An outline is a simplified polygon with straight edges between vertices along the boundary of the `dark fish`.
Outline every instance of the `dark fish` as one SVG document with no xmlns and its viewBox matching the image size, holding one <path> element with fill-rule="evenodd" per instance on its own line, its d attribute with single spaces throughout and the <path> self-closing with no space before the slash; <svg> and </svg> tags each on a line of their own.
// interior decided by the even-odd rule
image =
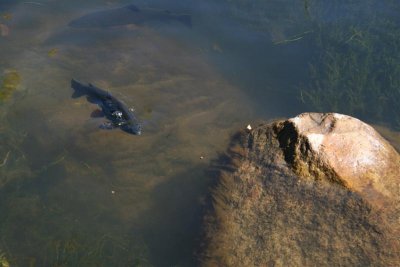
<svg viewBox="0 0 400 267">
<path fill-rule="evenodd" d="M 129 109 L 124 103 L 113 96 L 107 91 L 99 88 L 91 84 L 85 85 L 73 79 L 71 81 L 71 87 L 75 90 L 72 96 L 73 98 L 77 98 L 84 95 L 88 96 L 88 101 L 97 104 L 101 107 L 102 111 L 106 117 L 110 122 L 102 125 L 101 128 L 110 129 L 118 127 L 127 132 L 132 134 L 141 135 L 141 124 L 135 115 L 132 109 Z"/>
<path fill-rule="evenodd" d="M 146 23 L 146 22 L 159 21 L 163 22 L 178 21 L 182 23 L 188 27 L 192 27 L 191 17 L 190 15 L 180 14 L 176 14 L 166 10 L 163 10 L 147 8 L 140 9 L 134 5 L 130 5 L 118 8 L 109 9 L 87 14 L 70 22 L 68 26 L 80 28 L 103 27 L 108 27 L 125 25 L 132 24 L 140 25 Z"/>
</svg>

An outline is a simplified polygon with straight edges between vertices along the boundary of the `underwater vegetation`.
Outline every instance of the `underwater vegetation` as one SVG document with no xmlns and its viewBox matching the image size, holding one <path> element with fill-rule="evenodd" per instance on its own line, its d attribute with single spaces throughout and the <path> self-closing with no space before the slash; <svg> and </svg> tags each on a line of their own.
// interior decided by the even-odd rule
<svg viewBox="0 0 400 267">
<path fill-rule="evenodd" d="M 268 33 L 272 39 L 274 43 L 285 43 L 285 39 L 295 39 L 307 34 L 310 29 L 309 22 L 305 20 L 305 5 L 302 1 L 282 0 L 271 0 L 267 1 L 263 0 L 215 0 L 229 7 L 228 13 L 234 20 L 239 22 L 252 30 Z"/>
<path fill-rule="evenodd" d="M 54 194 L 49 183 L 54 185 L 63 181 L 62 173 L 68 160 L 63 157 L 58 158 L 42 167 L 33 169 L 21 145 L 23 138 L 12 134 L 3 132 L 1 138 L 7 138 L 0 141 L 0 213 L 8 216 L 0 216 L 0 247 L 4 247 L 8 254 L 0 253 L 0 267 L 19 266 L 149 266 L 147 259 L 147 248 L 136 240 L 133 236 L 123 234 L 113 228 L 116 220 L 112 210 L 104 207 L 104 203 L 90 202 L 86 199 L 75 197 L 71 204 L 62 197 L 54 199 Z M 112 218 L 94 226 L 79 214 L 76 207 L 83 204 L 89 205 L 88 212 L 97 217 L 110 217 Z M 3 145 L 7 142 L 8 146 Z"/>
<path fill-rule="evenodd" d="M 12 18 L 12 14 L 8 13 L 4 13 L 0 15 L 0 17 L 4 20 L 11 20 Z"/>
<path fill-rule="evenodd" d="M 310 43 L 316 49 L 310 64 L 310 81 L 304 85 L 300 86 L 300 98 L 302 102 L 320 112 L 333 111 L 352 115 L 368 121 L 390 124 L 394 129 L 400 129 L 400 63 L 400 21 L 397 15 L 400 8 L 400 3 L 390 0 L 350 1 L 352 2 L 337 0 L 326 5 L 326 1 L 311 1 L 310 6 L 310 15 L 315 33 Z"/>
<path fill-rule="evenodd" d="M 48 56 L 52 58 L 56 56 L 58 53 L 59 52 L 57 48 L 53 48 L 49 50 L 47 54 L 48 54 Z"/>
<path fill-rule="evenodd" d="M 86 194 L 80 194 L 79 187 L 74 191 L 76 195 L 69 200 L 66 196 L 60 196 L 60 188 L 65 188 L 66 174 L 66 169 L 77 168 L 74 160 L 62 149 L 39 164 L 32 164 L 31 155 L 25 145 L 34 141 L 35 137 L 22 131 L 15 129 L 5 106 L 0 106 L 0 214 L 5 215 L 0 217 L 0 267 L 19 266 L 148 266 L 147 257 L 147 248 L 136 238 L 122 232 L 120 225 L 116 226 L 118 219 L 112 204 L 106 201 L 89 200 Z M 94 216 L 102 218 L 110 218 L 93 225 L 91 220 Z M 85 206 L 83 215 L 78 207 Z M 46 153 L 43 149 L 40 155 L 46 158 Z M 80 174 L 85 175 L 88 171 L 82 170 Z M 86 217 L 86 213 L 92 214 Z"/>
<path fill-rule="evenodd" d="M 4 253 L 0 250 L 0 267 L 10 267 L 10 265 Z"/>
<path fill-rule="evenodd" d="M 6 118 L 7 113 L 5 111 L 5 107 L 0 106 L 0 195 L 2 192 L 3 187 L 7 185 L 9 182 L 14 181 L 21 176 L 28 177 L 32 174 L 26 165 L 26 158 L 24 152 L 19 148 L 26 137 L 26 133 L 22 132 L 18 132 L 11 129 L 9 123 Z"/>
<path fill-rule="evenodd" d="M 39 264 L 33 266 L 102 266 L 146 266 L 148 265 L 146 261 L 134 256 L 137 252 L 134 248 L 130 247 L 126 240 L 108 235 L 98 237 L 91 245 L 79 239 L 75 238 L 64 240 L 53 240 L 48 243 L 46 249 L 47 255 L 43 261 L 39 263 L 39 259 L 35 259 L 31 261 Z"/>
<path fill-rule="evenodd" d="M 6 70 L 3 75 L 2 79 L 0 83 L 0 103 L 5 100 L 8 99 L 17 88 L 21 81 L 21 77 L 19 73 L 15 70 Z"/>
<path fill-rule="evenodd" d="M 318 111 L 333 111 L 352 115 L 366 120 L 388 124 L 396 129 L 400 129 L 400 108 L 398 104 L 400 100 L 400 21 L 397 15 L 400 8 L 399 4 L 389 0 L 353 1 L 349 4 L 342 1 L 332 1 L 329 5 L 321 5 L 322 1 L 312 2 L 317 3 L 321 2 L 319 6 L 310 7 L 315 33 L 312 41 L 316 51 L 310 63 L 310 82 L 300 87 L 300 98 L 302 102 Z"/>
<path fill-rule="evenodd" d="M 251 29 L 268 33 L 274 45 L 283 46 L 297 45 L 296 49 L 303 47 L 301 53 L 309 53 L 310 57 L 304 62 L 300 62 L 308 69 L 308 73 L 300 84 L 294 84 L 295 90 L 299 100 L 303 105 L 303 110 L 323 112 L 338 112 L 354 116 L 373 123 L 382 123 L 390 126 L 395 129 L 400 129 L 400 56 L 400 2 L 392 0 L 305 0 L 301 1 L 279 0 L 266 1 L 258 0 L 217 0 L 230 5 L 229 14 Z M 290 62 L 290 57 L 281 60 Z"/>
<path fill-rule="evenodd" d="M 83 218 L 76 219 L 77 215 L 71 211 L 71 206 L 54 201 L 48 201 L 48 197 L 38 189 L 31 188 L 36 184 L 42 183 L 43 179 L 51 179 L 43 176 L 29 175 L 28 168 L 25 175 L 20 172 L 18 177 L 11 171 L 4 171 L 9 179 L 0 186 L 0 213 L 8 215 L 0 218 L 0 246 L 6 244 L 7 256 L 0 253 L 0 267 L 17 266 L 139 266 L 149 266 L 147 259 L 147 247 L 138 243 L 132 236 L 115 233 L 111 226 L 97 225 L 87 224 Z M 51 173 L 59 170 L 50 170 Z"/>
</svg>

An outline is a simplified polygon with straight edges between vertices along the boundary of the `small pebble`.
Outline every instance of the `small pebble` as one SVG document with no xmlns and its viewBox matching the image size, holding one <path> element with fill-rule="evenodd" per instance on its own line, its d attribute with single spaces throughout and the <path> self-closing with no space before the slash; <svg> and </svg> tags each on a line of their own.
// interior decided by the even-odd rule
<svg viewBox="0 0 400 267">
<path fill-rule="evenodd" d="M 115 194 L 115 191 L 113 190 L 110 192 L 113 194 Z"/>
<path fill-rule="evenodd" d="M 200 159 L 204 159 L 204 156 L 200 156 Z"/>
<path fill-rule="evenodd" d="M 250 124 L 248 125 L 247 125 L 246 129 L 250 131 L 251 129 L 252 131 L 252 128 Z"/>
</svg>

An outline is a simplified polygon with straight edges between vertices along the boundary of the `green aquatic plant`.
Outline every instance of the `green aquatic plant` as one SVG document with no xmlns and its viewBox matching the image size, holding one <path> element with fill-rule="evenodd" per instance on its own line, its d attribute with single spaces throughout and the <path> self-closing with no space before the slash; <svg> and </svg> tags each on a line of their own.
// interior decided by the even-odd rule
<svg viewBox="0 0 400 267">
<path fill-rule="evenodd" d="M 274 45 L 288 44 L 294 42 L 301 40 L 308 34 L 312 33 L 314 31 L 310 30 L 299 34 L 297 34 L 288 38 L 288 39 L 283 40 L 274 42 Z"/>
<path fill-rule="evenodd" d="M 296 50 L 301 47 L 309 62 L 296 62 L 296 64 L 309 65 L 309 76 L 304 76 L 301 87 L 297 84 L 299 98 L 304 105 L 304 109 L 325 112 L 329 111 L 345 113 L 372 122 L 389 124 L 396 129 L 400 129 L 400 65 L 400 20 L 398 14 L 400 10 L 400 2 L 393 0 L 336 0 L 332 1 L 324 0 L 305 0 L 296 2 L 285 0 L 280 1 L 276 0 L 269 1 L 257 0 L 216 0 L 224 3 L 228 6 L 229 14 L 233 18 L 249 28 L 269 33 L 272 43 L 290 49 L 291 45 L 297 44 Z"/>
<path fill-rule="evenodd" d="M 388 123 L 395 128 L 400 128 L 400 109 L 398 104 L 400 99 L 400 21 L 392 10 L 400 9 L 400 5 L 390 0 L 379 1 L 375 0 L 368 1 L 355 1 L 350 4 L 342 1 L 334 1 L 328 4 L 323 1 L 313 1 L 314 6 L 310 6 L 311 13 L 315 30 L 311 45 L 315 50 L 313 58 L 310 63 L 310 78 L 308 82 L 300 87 L 300 98 L 303 103 L 320 112 L 330 111 L 344 113 L 362 118 L 368 121 Z"/>
<path fill-rule="evenodd" d="M 12 93 L 16 90 L 19 85 L 21 81 L 21 77 L 19 73 L 15 70 L 9 70 L 4 72 L 3 78 L 1 83 L 0 84 L 0 101 L 3 101 L 10 97 Z"/>
<path fill-rule="evenodd" d="M 53 48 L 49 50 L 47 54 L 48 54 L 48 56 L 52 58 L 56 56 L 58 53 L 59 52 L 57 48 Z"/>
</svg>

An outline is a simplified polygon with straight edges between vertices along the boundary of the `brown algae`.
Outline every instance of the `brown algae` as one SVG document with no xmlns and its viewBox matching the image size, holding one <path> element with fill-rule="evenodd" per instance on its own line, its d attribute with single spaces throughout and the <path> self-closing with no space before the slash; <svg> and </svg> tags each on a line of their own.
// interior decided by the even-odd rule
<svg viewBox="0 0 400 267">
<path fill-rule="evenodd" d="M 8 99 L 17 88 L 19 85 L 21 81 L 21 77 L 19 73 L 15 70 L 5 70 L 4 75 L 0 85 L 0 101 L 2 101 Z"/>
<path fill-rule="evenodd" d="M 58 52 L 58 49 L 56 48 L 52 48 L 54 49 L 50 49 L 48 52 L 48 56 L 52 58 L 56 56 Z"/>
</svg>

